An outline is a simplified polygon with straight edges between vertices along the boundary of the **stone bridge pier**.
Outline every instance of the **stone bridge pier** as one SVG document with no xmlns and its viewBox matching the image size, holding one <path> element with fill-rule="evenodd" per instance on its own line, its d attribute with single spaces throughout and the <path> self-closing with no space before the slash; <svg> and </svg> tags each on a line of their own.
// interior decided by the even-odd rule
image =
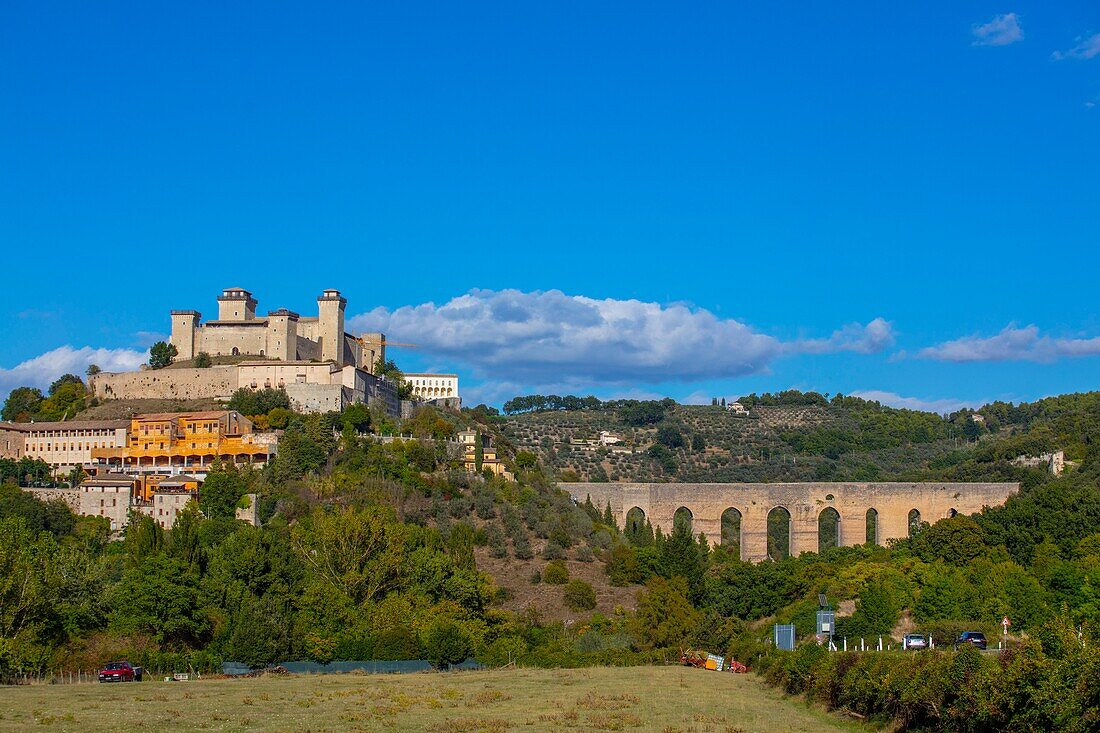
<svg viewBox="0 0 1100 733">
<path fill-rule="evenodd" d="M 630 520 L 645 519 L 668 535 L 678 512 L 690 521 L 694 535 L 702 534 L 714 544 L 738 543 L 741 558 L 755 562 L 769 558 L 768 515 L 789 516 L 788 526 L 790 555 L 822 550 L 819 528 L 823 520 L 836 526 L 836 546 L 854 546 L 870 541 L 880 545 L 891 539 L 908 537 L 912 522 L 934 522 L 960 513 L 971 514 L 1002 503 L 1020 488 L 1018 483 L 723 483 L 701 484 L 671 483 L 564 483 L 560 485 L 580 504 L 589 499 L 601 512 L 608 503 L 622 528 Z M 735 531 L 723 539 L 723 515 Z"/>
</svg>

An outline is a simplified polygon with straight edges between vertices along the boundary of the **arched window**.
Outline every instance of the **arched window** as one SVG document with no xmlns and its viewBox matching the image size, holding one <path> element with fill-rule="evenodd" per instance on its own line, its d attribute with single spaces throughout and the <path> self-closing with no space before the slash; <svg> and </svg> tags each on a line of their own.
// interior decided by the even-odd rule
<svg viewBox="0 0 1100 733">
<path fill-rule="evenodd" d="M 869 508 L 866 513 L 865 522 L 865 542 L 868 544 L 878 544 L 878 514 L 877 510 L 873 508 Z"/>
<path fill-rule="evenodd" d="M 822 553 L 829 549 L 841 546 L 841 538 L 840 515 L 834 507 L 827 507 L 819 513 L 818 524 L 818 552 Z"/>
<path fill-rule="evenodd" d="M 921 526 L 921 516 L 920 511 L 914 508 L 908 514 L 908 533 L 910 537 L 919 530 Z"/>
<path fill-rule="evenodd" d="M 686 507 L 681 506 L 674 514 L 673 521 L 673 531 L 682 526 L 690 533 L 692 531 L 693 515 L 691 511 Z"/>
<path fill-rule="evenodd" d="M 768 557 L 777 562 L 790 556 L 792 551 L 791 542 L 791 515 L 785 507 L 777 506 L 768 513 Z"/>
<path fill-rule="evenodd" d="M 735 558 L 739 559 L 741 554 L 741 533 L 742 513 L 737 509 L 732 507 L 725 510 L 721 516 L 721 545 L 726 548 Z"/>
</svg>

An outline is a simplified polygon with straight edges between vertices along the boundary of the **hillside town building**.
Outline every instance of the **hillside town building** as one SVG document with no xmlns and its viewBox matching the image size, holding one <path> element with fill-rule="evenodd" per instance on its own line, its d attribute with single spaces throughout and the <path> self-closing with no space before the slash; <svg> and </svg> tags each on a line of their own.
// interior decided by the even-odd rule
<svg viewBox="0 0 1100 733">
<path fill-rule="evenodd" d="M 97 421 L 37 422 L 23 423 L 0 423 L 0 457 L 14 459 L 29 458 L 42 460 L 59 473 L 92 462 L 92 450 L 125 446 L 129 422 L 124 420 L 103 420 Z"/>
<path fill-rule="evenodd" d="M 77 513 L 86 516 L 100 516 L 109 519 L 111 531 L 119 531 L 128 525 L 130 512 L 137 502 L 139 481 L 131 476 L 108 474 L 87 479 L 79 486 L 79 497 Z"/>
<path fill-rule="evenodd" d="M 458 375 L 451 374 L 405 373 L 403 378 L 411 386 L 413 395 L 422 401 L 459 397 Z"/>
<path fill-rule="evenodd" d="M 513 479 L 513 474 L 507 470 L 506 464 L 498 458 L 492 439 L 476 430 L 462 430 L 455 435 L 461 451 L 463 465 L 467 472 L 473 474 L 488 471 L 494 475 L 503 477 L 509 480 Z"/>
<path fill-rule="evenodd" d="M 206 412 L 150 414 L 137 416 L 130 421 L 127 440 L 122 447 L 92 449 L 92 460 L 114 471 L 130 474 L 175 474 L 182 473 L 205 475 L 216 461 L 226 464 L 262 466 L 275 456 L 278 438 L 275 433 L 256 433 L 250 420 L 234 411 L 211 411 Z"/>
</svg>

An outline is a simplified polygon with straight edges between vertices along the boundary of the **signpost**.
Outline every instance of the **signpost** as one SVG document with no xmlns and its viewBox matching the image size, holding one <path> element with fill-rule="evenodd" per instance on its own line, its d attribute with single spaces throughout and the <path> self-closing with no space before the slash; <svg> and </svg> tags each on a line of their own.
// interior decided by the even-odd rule
<svg viewBox="0 0 1100 733">
<path fill-rule="evenodd" d="M 1011 625 L 1011 620 L 1006 616 L 1003 618 L 1001 623 L 1004 631 L 1004 635 L 1007 636 L 1008 632 L 1008 629 Z"/>
</svg>

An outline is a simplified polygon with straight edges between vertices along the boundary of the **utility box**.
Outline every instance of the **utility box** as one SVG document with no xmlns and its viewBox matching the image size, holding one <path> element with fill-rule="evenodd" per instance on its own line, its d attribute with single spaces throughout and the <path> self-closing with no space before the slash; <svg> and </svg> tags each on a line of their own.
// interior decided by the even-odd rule
<svg viewBox="0 0 1100 733">
<path fill-rule="evenodd" d="M 795 626 L 792 624 L 776 624 L 774 627 L 774 635 L 775 645 L 777 649 L 789 651 L 794 650 L 795 646 Z"/>
<path fill-rule="evenodd" d="M 817 633 L 818 637 L 826 637 L 831 638 L 835 633 L 835 612 L 830 610 L 819 610 L 817 613 Z"/>
</svg>

